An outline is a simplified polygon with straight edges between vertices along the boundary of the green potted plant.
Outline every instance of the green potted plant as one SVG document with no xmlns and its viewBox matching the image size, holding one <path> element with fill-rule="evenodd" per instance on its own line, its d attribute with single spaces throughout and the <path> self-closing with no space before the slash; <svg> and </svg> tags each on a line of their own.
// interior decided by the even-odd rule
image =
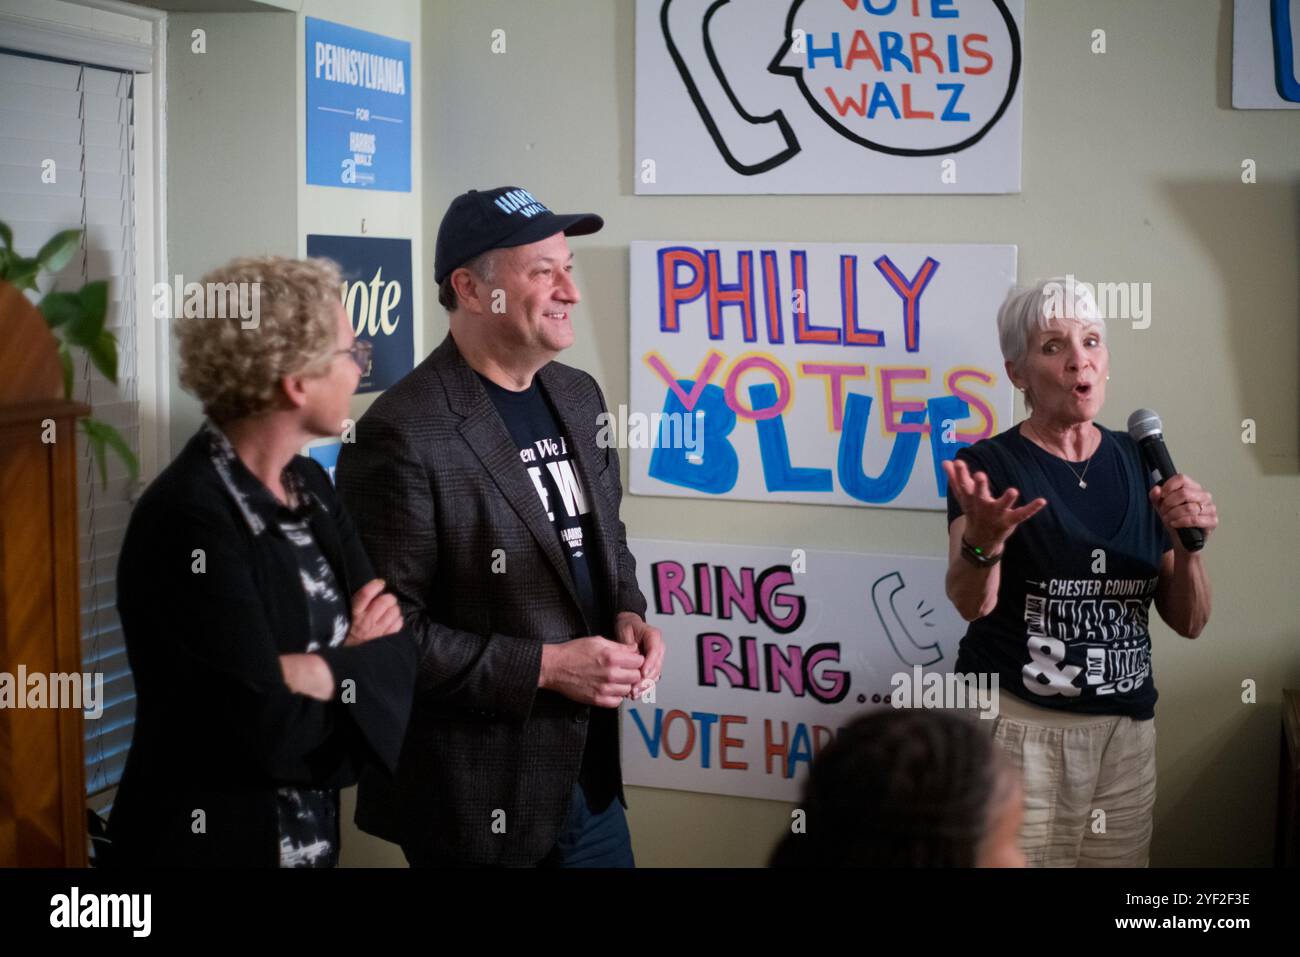
<svg viewBox="0 0 1300 957">
<path fill-rule="evenodd" d="M 104 327 L 108 301 L 108 283 L 102 280 L 87 283 L 77 292 L 48 292 L 36 306 L 58 342 L 58 353 L 63 373 L 64 397 L 71 399 L 74 376 L 74 348 L 84 353 L 105 378 L 116 385 L 118 356 L 116 337 Z M 61 231 L 43 245 L 34 257 L 24 257 L 13 249 L 12 230 L 0 221 L 0 279 L 20 290 L 40 291 L 36 279 L 42 271 L 52 275 L 65 267 L 81 244 L 82 230 L 74 229 Z M 132 483 L 139 476 L 138 460 L 119 432 L 108 423 L 87 416 L 79 421 L 98 466 L 102 484 L 107 485 L 107 452 L 110 448 L 126 464 Z"/>
</svg>

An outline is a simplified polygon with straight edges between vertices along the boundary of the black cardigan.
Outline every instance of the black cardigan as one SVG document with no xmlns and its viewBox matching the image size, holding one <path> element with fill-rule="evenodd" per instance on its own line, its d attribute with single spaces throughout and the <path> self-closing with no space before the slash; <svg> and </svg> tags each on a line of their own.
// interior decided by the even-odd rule
<svg viewBox="0 0 1300 957">
<path fill-rule="evenodd" d="M 118 606 L 138 696 L 133 743 L 110 817 L 108 864 L 139 866 L 279 865 L 276 789 L 284 785 L 329 789 L 353 785 L 364 763 L 394 769 L 409 715 L 418 654 L 407 631 L 356 646 L 321 649 L 335 677 L 335 699 L 325 703 L 290 692 L 283 680 L 278 655 L 305 651 L 310 632 L 308 607 L 292 545 L 269 531 L 255 536 L 211 463 L 207 436 L 201 431 L 147 489 L 131 516 L 118 566 Z M 297 456 L 289 466 L 326 509 L 315 508 L 309 527 L 348 600 L 374 574 L 358 536 L 322 467 L 308 458 Z"/>
</svg>

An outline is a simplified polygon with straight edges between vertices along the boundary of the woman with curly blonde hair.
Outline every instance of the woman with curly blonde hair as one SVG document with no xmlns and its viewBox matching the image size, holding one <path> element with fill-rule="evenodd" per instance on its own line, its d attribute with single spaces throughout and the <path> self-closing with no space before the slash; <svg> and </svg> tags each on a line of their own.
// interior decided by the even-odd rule
<svg viewBox="0 0 1300 957">
<path fill-rule="evenodd" d="M 202 278 L 207 317 L 177 320 L 181 384 L 201 401 L 208 420 L 145 492 L 130 520 L 118 568 L 118 603 L 138 700 L 133 742 L 110 820 L 110 863 L 125 865 L 334 866 L 339 852 L 338 789 L 354 783 L 364 762 L 394 768 L 408 716 L 417 654 L 393 595 L 385 593 L 323 468 L 296 452 L 311 439 L 340 434 L 360 377 L 369 362 L 369 343 L 356 341 L 340 299 L 340 275 L 331 262 L 270 257 L 238 259 Z M 252 302 L 254 322 L 241 320 L 238 304 Z"/>
</svg>

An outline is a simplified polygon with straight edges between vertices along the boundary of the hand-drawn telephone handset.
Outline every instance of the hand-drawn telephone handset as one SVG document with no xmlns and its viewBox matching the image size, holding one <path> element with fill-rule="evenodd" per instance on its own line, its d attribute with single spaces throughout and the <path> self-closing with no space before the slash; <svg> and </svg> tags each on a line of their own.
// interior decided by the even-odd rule
<svg viewBox="0 0 1300 957">
<path fill-rule="evenodd" d="M 895 597 L 906 587 L 901 574 L 895 571 L 876 579 L 871 588 L 871 597 L 876 613 L 895 652 L 904 663 L 910 666 L 926 666 L 938 662 L 943 656 L 940 646 L 936 643 L 927 645 L 919 644 L 911 635 L 895 605 Z M 924 602 L 919 602 L 912 616 L 929 628 L 934 625 L 923 620 L 932 613 L 932 609 L 921 612 Z"/>
<path fill-rule="evenodd" d="M 713 142 L 730 168 L 741 175 L 756 175 L 777 167 L 798 153 L 801 147 L 788 120 L 780 110 L 761 116 L 749 113 L 738 100 L 722 69 L 710 36 L 710 25 L 715 14 L 732 0 L 664 0 L 660 12 L 660 22 L 667 49 Z"/>
</svg>

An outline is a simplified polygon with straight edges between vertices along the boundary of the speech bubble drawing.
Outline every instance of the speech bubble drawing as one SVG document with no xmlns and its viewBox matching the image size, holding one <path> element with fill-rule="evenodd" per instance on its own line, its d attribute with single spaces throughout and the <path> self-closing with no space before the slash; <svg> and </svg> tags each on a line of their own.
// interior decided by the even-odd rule
<svg viewBox="0 0 1300 957">
<path fill-rule="evenodd" d="M 956 153 L 975 145 L 997 124 L 1017 92 L 1021 70 L 1021 42 L 1018 27 L 1004 0 L 794 0 L 787 16 L 784 41 L 768 67 L 771 73 L 793 77 L 811 108 L 832 130 L 860 146 L 888 154 L 913 157 Z"/>
</svg>

